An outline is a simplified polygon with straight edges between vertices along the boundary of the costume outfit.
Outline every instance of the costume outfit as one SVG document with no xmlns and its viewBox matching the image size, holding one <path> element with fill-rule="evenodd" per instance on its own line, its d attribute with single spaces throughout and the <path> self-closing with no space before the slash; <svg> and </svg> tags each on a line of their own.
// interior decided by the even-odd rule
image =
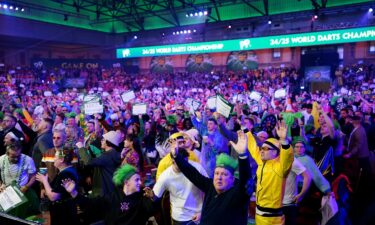
<svg viewBox="0 0 375 225">
<path fill-rule="evenodd" d="M 202 175 L 179 154 L 175 159 L 175 160 L 179 168 L 186 177 L 198 188 L 205 193 L 202 210 L 200 225 L 243 225 L 247 225 L 248 209 L 250 197 L 247 193 L 247 184 L 251 176 L 248 156 L 239 159 L 239 180 L 236 179 L 232 188 L 220 194 L 217 193 L 213 184 L 213 180 Z"/>
<path fill-rule="evenodd" d="M 284 224 L 284 218 L 282 210 L 282 201 L 284 193 L 285 180 L 289 172 L 293 162 L 293 151 L 291 145 L 282 145 L 279 156 L 275 159 L 264 161 L 261 160 L 260 151 L 252 134 L 249 132 L 247 133 L 248 139 L 248 148 L 252 156 L 258 165 L 257 172 L 256 209 L 256 215 L 255 219 L 257 225 L 269 225 Z"/>
</svg>

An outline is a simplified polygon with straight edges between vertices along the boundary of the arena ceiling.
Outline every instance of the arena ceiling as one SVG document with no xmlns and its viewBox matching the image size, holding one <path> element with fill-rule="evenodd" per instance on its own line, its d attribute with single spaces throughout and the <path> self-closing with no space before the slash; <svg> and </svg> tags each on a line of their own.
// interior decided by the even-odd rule
<svg viewBox="0 0 375 225">
<path fill-rule="evenodd" d="M 34 20 L 79 28 L 94 30 L 102 32 L 112 33 L 135 32 L 139 31 L 183 26 L 206 23 L 210 23 L 256 17 L 270 17 L 278 14 L 289 13 L 304 11 L 316 11 L 327 8 L 344 7 L 349 7 L 354 4 L 368 4 L 375 1 L 371 0 L 4 0 L 0 0 L 1 7 L 0 14 L 19 17 Z M 185 16 L 205 11 L 209 12 L 207 16 Z M 6 9 L 2 6 L 7 5 Z M 24 7 L 24 11 L 20 10 Z"/>
</svg>

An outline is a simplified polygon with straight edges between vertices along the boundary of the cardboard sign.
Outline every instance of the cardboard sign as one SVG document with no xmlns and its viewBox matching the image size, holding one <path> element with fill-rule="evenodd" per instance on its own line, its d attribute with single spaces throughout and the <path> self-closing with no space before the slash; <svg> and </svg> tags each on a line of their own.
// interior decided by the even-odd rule
<svg viewBox="0 0 375 225">
<path fill-rule="evenodd" d="M 47 97 L 48 97 L 52 96 L 52 92 L 50 91 L 44 91 L 44 96 Z"/>
<path fill-rule="evenodd" d="M 216 96 L 211 96 L 213 97 L 210 97 L 207 99 L 207 103 L 206 104 L 209 109 L 215 109 L 216 107 Z"/>
<path fill-rule="evenodd" d="M 251 99 L 256 101 L 260 101 L 262 97 L 262 96 L 259 92 L 253 91 L 252 91 L 249 96 L 250 98 Z"/>
<path fill-rule="evenodd" d="M 142 103 L 143 104 L 136 104 L 132 105 L 132 115 L 143 115 L 147 113 L 147 105 Z"/>
<path fill-rule="evenodd" d="M 129 102 L 131 100 L 136 98 L 134 91 L 130 90 L 132 91 L 128 91 L 121 94 L 121 98 L 125 104 L 126 103 Z"/>
<path fill-rule="evenodd" d="M 275 98 L 285 98 L 286 96 L 286 90 L 284 89 L 279 89 L 275 91 L 275 96 L 274 94 Z"/>
<path fill-rule="evenodd" d="M 191 98 L 188 98 L 185 102 L 185 106 L 186 106 L 191 110 L 195 111 L 198 110 L 201 104 L 201 103 Z"/>
<path fill-rule="evenodd" d="M 96 95 L 86 95 L 83 100 L 84 100 L 84 111 L 86 115 L 92 115 L 97 113 L 101 114 L 104 110 L 104 106 L 103 105 L 100 97 Z"/>
<path fill-rule="evenodd" d="M 232 105 L 223 97 L 221 95 L 217 95 L 216 98 L 216 111 L 222 115 L 227 118 L 229 118 L 230 114 L 231 113 L 233 109 L 233 105 Z"/>
</svg>

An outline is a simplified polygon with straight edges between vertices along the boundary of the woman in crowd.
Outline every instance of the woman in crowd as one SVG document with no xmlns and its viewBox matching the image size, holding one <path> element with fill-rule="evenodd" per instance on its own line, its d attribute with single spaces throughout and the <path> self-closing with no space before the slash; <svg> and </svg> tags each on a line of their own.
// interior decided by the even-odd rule
<svg viewBox="0 0 375 225">
<path fill-rule="evenodd" d="M 57 151 L 55 157 L 54 162 L 54 166 L 60 171 L 50 185 L 48 181 L 48 174 L 37 173 L 36 180 L 40 182 L 43 186 L 45 191 L 42 194 L 46 196 L 51 202 L 50 212 L 51 218 L 51 225 L 57 225 L 76 224 L 78 223 L 77 212 L 77 208 L 74 202 L 71 198 L 69 193 L 61 185 L 63 180 L 68 179 L 72 180 L 78 184 L 78 175 L 76 170 L 71 164 L 74 155 L 73 151 L 69 148 L 64 147 L 63 151 Z"/>
</svg>

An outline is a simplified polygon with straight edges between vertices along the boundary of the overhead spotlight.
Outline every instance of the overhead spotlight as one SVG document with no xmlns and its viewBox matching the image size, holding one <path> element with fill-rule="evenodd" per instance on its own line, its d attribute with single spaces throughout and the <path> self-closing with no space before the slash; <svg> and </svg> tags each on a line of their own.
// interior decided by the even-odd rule
<svg viewBox="0 0 375 225">
<path fill-rule="evenodd" d="M 8 7 L 10 8 L 8 9 L 13 10 L 14 7 L 12 5 Z"/>
<path fill-rule="evenodd" d="M 176 34 L 179 35 L 179 31 L 177 31 Z"/>
<path fill-rule="evenodd" d="M 194 16 L 198 16 L 198 13 L 196 12 L 195 11 Z"/>
<path fill-rule="evenodd" d="M 272 21 L 270 20 L 268 20 L 268 24 L 271 25 L 272 23 Z"/>
<path fill-rule="evenodd" d="M 318 19 L 318 15 L 315 14 L 314 17 L 315 20 Z"/>
<path fill-rule="evenodd" d="M 191 30 L 186 31 L 190 34 L 191 32 Z"/>
<path fill-rule="evenodd" d="M 373 8 L 369 8 L 368 11 L 368 12 L 372 13 L 370 12 L 373 12 Z"/>
<path fill-rule="evenodd" d="M 191 18 L 192 17 L 195 15 L 192 13 L 189 14 Z"/>
<path fill-rule="evenodd" d="M 21 8 L 21 11 L 24 12 L 26 10 L 23 8 Z"/>
<path fill-rule="evenodd" d="M 228 25 L 227 28 L 230 29 L 233 27 L 230 25 Z"/>
<path fill-rule="evenodd" d="M 16 7 L 15 10 L 18 11 L 19 9 L 19 7 Z"/>
<path fill-rule="evenodd" d="M 174 35 L 177 33 L 175 32 L 171 33 Z"/>
<path fill-rule="evenodd" d="M 5 3 L 3 6 L 4 9 L 7 9 L 8 7 L 7 3 L 6 5 Z"/>
<path fill-rule="evenodd" d="M 189 17 L 189 14 L 186 14 L 186 17 Z"/>
<path fill-rule="evenodd" d="M 136 35 L 132 38 L 137 39 L 138 39 L 138 37 Z"/>
<path fill-rule="evenodd" d="M 208 12 L 206 11 L 204 11 L 204 15 L 208 15 Z"/>
<path fill-rule="evenodd" d="M 196 31 L 194 28 L 193 32 L 195 33 Z"/>
<path fill-rule="evenodd" d="M 186 34 L 187 32 L 187 30 L 184 30 L 183 33 Z"/>
<path fill-rule="evenodd" d="M 200 11 L 198 14 L 199 16 L 203 16 L 203 12 Z"/>
</svg>

